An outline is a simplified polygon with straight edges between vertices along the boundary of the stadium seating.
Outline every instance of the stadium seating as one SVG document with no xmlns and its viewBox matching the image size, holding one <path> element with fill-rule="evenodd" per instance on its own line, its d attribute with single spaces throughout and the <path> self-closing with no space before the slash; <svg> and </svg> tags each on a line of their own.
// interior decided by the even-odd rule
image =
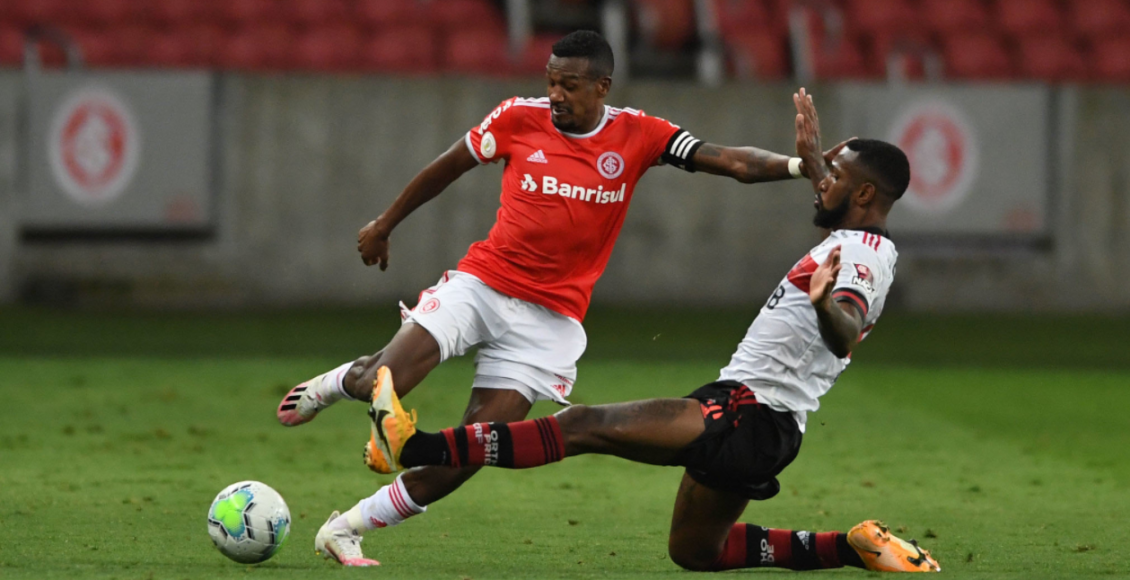
<svg viewBox="0 0 1130 580">
<path fill-rule="evenodd" d="M 989 33 L 953 34 L 945 39 L 943 51 L 946 71 L 947 75 L 955 78 L 976 80 L 999 79 L 1010 79 L 1014 77 L 1014 70 L 1011 56 L 1000 37 Z"/>
<path fill-rule="evenodd" d="M 23 31 L 33 25 L 50 24 L 73 34 L 91 67 L 208 67 L 252 71 L 284 70 L 385 72 L 400 74 L 459 73 L 541 75 L 551 46 L 562 33 L 536 34 L 524 50 L 511 56 L 504 12 L 499 0 L 81 0 L 0 0 L 0 66 L 18 66 L 22 58 Z M 911 46 L 907 69 L 912 79 L 923 75 L 920 55 L 934 51 L 943 57 L 946 76 L 957 79 L 1127 82 L 1130 78 L 1126 37 L 1130 35 L 1130 0 L 710 0 L 732 72 L 742 78 L 777 79 L 790 76 L 789 13 L 795 7 L 807 7 L 815 14 L 829 9 L 842 16 L 842 40 L 824 33 L 822 18 L 811 18 L 816 73 L 821 79 L 872 78 L 882 75 L 892 50 Z M 638 26 L 634 33 L 653 48 L 670 51 L 691 49 L 699 39 L 694 0 L 630 0 Z M 48 65 L 62 63 L 62 51 L 46 44 L 40 52 Z"/>
<path fill-rule="evenodd" d="M 1045 33 L 1057 30 L 1063 20 L 1063 16 L 1059 11 L 1053 0 L 996 0 L 996 17 L 1002 29 L 1006 32 L 1019 36 L 1036 33 Z"/>
<path fill-rule="evenodd" d="M 336 26 L 314 27 L 299 35 L 294 46 L 294 51 L 288 64 L 292 64 L 294 68 L 311 71 L 347 71 L 355 68 L 362 43 L 360 33 L 350 25 L 340 24 Z"/>
<path fill-rule="evenodd" d="M 424 26 L 394 27 L 371 36 L 362 43 L 359 56 L 359 68 L 366 71 L 405 74 L 428 74 L 436 72 L 439 66 L 437 52 L 439 40 L 435 31 L 431 28 Z"/>
<path fill-rule="evenodd" d="M 552 46 L 564 35 L 560 34 L 542 34 L 534 36 L 523 50 L 520 58 L 515 64 L 514 72 L 525 75 L 537 76 L 545 74 L 547 61 L 552 53 Z"/>
<path fill-rule="evenodd" d="M 1069 39 L 1063 35 L 1054 34 L 1037 37 L 1031 36 L 1020 39 L 1018 43 L 1018 57 L 1021 77 L 1053 82 L 1086 80 L 1087 75 L 1086 64 L 1083 52 Z"/>
<path fill-rule="evenodd" d="M 787 42 L 783 34 L 764 29 L 754 29 L 748 34 L 731 33 L 726 41 L 730 53 L 731 65 L 739 78 L 753 78 L 767 80 L 783 79 L 787 76 L 789 64 Z"/>
<path fill-rule="evenodd" d="M 1068 2 L 1067 5 L 1072 32 L 1082 37 L 1098 38 L 1111 36 L 1124 35 L 1130 32 L 1130 8 L 1124 0 L 1084 0 Z"/>
<path fill-rule="evenodd" d="M 1093 67 L 1093 79 L 1098 80 L 1123 83 L 1130 82 L 1130 38 L 1124 36 L 1101 39 L 1093 42 L 1089 54 L 1089 59 Z"/>
<path fill-rule="evenodd" d="M 443 56 L 445 67 L 449 72 L 474 74 L 490 76 L 509 74 L 511 67 L 508 46 L 508 41 L 505 31 L 485 28 L 451 32 L 446 39 Z"/>
<path fill-rule="evenodd" d="M 923 20 L 934 31 L 941 34 L 980 32 L 990 28 L 991 24 L 990 15 L 984 3 L 980 0 L 922 0 L 921 13 Z"/>
<path fill-rule="evenodd" d="M 693 3 L 687 0 L 634 0 L 633 5 L 637 15 L 641 35 L 651 47 L 661 50 L 676 50 L 686 46 L 696 33 L 695 16 Z"/>
</svg>

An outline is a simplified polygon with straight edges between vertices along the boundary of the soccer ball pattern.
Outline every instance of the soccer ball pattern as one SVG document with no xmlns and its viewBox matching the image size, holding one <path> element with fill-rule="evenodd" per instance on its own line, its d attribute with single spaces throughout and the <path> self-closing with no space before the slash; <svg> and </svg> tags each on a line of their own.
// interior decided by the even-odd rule
<svg viewBox="0 0 1130 580">
<path fill-rule="evenodd" d="M 247 564 L 263 562 L 279 551 L 287 539 L 290 527 L 290 516 L 288 507 L 280 495 L 273 489 L 265 484 L 254 481 L 243 481 L 231 485 L 220 492 L 212 502 L 208 515 L 208 531 L 213 542 L 220 552 L 234 561 Z"/>
</svg>

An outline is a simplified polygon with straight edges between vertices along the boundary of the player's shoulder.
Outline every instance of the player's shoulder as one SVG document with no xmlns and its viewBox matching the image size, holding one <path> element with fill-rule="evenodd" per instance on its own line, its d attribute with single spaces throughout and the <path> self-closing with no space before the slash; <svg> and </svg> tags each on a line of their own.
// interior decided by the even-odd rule
<svg viewBox="0 0 1130 580">
<path fill-rule="evenodd" d="M 649 115 L 642 110 L 629 107 L 617 108 L 619 107 L 608 107 L 609 122 L 619 121 L 622 123 L 628 123 L 639 126 L 656 124 L 659 125 L 669 125 L 674 128 L 678 128 L 678 126 L 663 118 Z"/>
<path fill-rule="evenodd" d="M 550 106 L 548 97 L 532 98 L 514 96 L 500 102 L 483 120 L 478 130 L 481 134 L 497 122 L 505 123 L 511 119 L 539 111 L 548 110 Z M 499 121 L 505 117 L 507 121 Z"/>
<path fill-rule="evenodd" d="M 842 254 L 862 257 L 871 256 L 883 261 L 892 261 L 897 259 L 897 251 L 895 245 L 888 232 L 874 228 L 864 229 L 846 229 L 833 231 L 825 243 L 833 246 L 840 245 Z"/>
</svg>

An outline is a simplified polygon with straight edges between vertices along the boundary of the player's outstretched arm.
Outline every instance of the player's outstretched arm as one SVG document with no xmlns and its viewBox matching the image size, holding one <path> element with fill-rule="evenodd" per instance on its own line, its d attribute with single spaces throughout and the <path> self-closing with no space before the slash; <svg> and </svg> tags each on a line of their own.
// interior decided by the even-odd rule
<svg viewBox="0 0 1130 580">
<path fill-rule="evenodd" d="M 706 143 L 697 149 L 692 158 L 694 168 L 703 172 L 730 177 L 742 183 L 756 183 L 794 179 L 789 170 L 789 156 L 751 147 L 730 147 Z M 803 162 L 801 168 L 803 174 Z"/>
<path fill-rule="evenodd" d="M 817 313 L 818 325 L 823 340 L 833 354 L 840 358 L 847 357 L 858 341 L 863 325 L 861 312 L 849 302 L 832 300 L 833 291 L 841 269 L 841 247 L 837 246 L 829 254 L 825 260 L 814 272 L 810 282 L 810 300 Z"/>
<path fill-rule="evenodd" d="M 387 268 L 389 236 L 394 228 L 404 219 L 423 204 L 437 196 L 464 173 L 480 164 L 471 154 L 462 137 L 446 151 L 417 174 L 385 212 L 362 228 L 358 236 L 358 249 L 366 266 L 378 264 L 382 271 Z"/>
</svg>

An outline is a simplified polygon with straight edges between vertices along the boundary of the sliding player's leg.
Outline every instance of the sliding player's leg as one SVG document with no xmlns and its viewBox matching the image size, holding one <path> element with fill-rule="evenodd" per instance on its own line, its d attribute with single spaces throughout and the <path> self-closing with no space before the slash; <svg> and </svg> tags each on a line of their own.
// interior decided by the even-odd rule
<svg viewBox="0 0 1130 580">
<path fill-rule="evenodd" d="M 858 553 L 848 543 L 847 534 L 836 532 L 813 532 L 771 529 L 755 525 L 737 522 L 750 500 L 737 493 L 715 490 L 700 483 L 685 473 L 676 497 L 669 540 L 669 554 L 674 563 L 686 569 L 700 571 L 717 571 L 741 568 L 774 567 L 796 570 L 810 570 L 848 566 L 865 567 Z"/>
<path fill-rule="evenodd" d="M 375 560 L 365 559 L 361 552 L 360 545 L 363 535 L 372 529 L 398 525 L 407 519 L 426 511 L 426 506 L 446 496 L 458 488 L 478 471 L 478 466 L 455 469 L 448 467 L 425 467 L 405 472 L 371 496 L 362 500 L 343 514 L 336 512 L 317 534 L 315 551 L 334 557 L 345 566 L 368 566 L 376 564 Z M 474 388 L 462 423 L 489 421 L 517 421 L 524 418 L 531 407 L 530 401 L 516 390 Z M 383 366 L 376 385 L 392 392 L 390 373 Z"/>
<path fill-rule="evenodd" d="M 393 389 L 381 389 L 379 380 L 370 412 L 373 423 L 370 441 L 366 448 L 366 462 L 375 472 L 390 473 L 404 468 L 428 465 L 459 467 L 488 465 L 513 468 L 533 467 L 561 460 L 565 457 L 587 453 L 614 455 L 638 462 L 660 465 L 674 465 L 681 452 L 704 432 L 703 414 L 697 401 L 686 399 L 656 399 L 598 406 L 574 405 L 552 416 L 520 422 L 476 422 L 434 433 L 417 432 L 415 428 L 415 418 L 404 411 Z"/>
</svg>

